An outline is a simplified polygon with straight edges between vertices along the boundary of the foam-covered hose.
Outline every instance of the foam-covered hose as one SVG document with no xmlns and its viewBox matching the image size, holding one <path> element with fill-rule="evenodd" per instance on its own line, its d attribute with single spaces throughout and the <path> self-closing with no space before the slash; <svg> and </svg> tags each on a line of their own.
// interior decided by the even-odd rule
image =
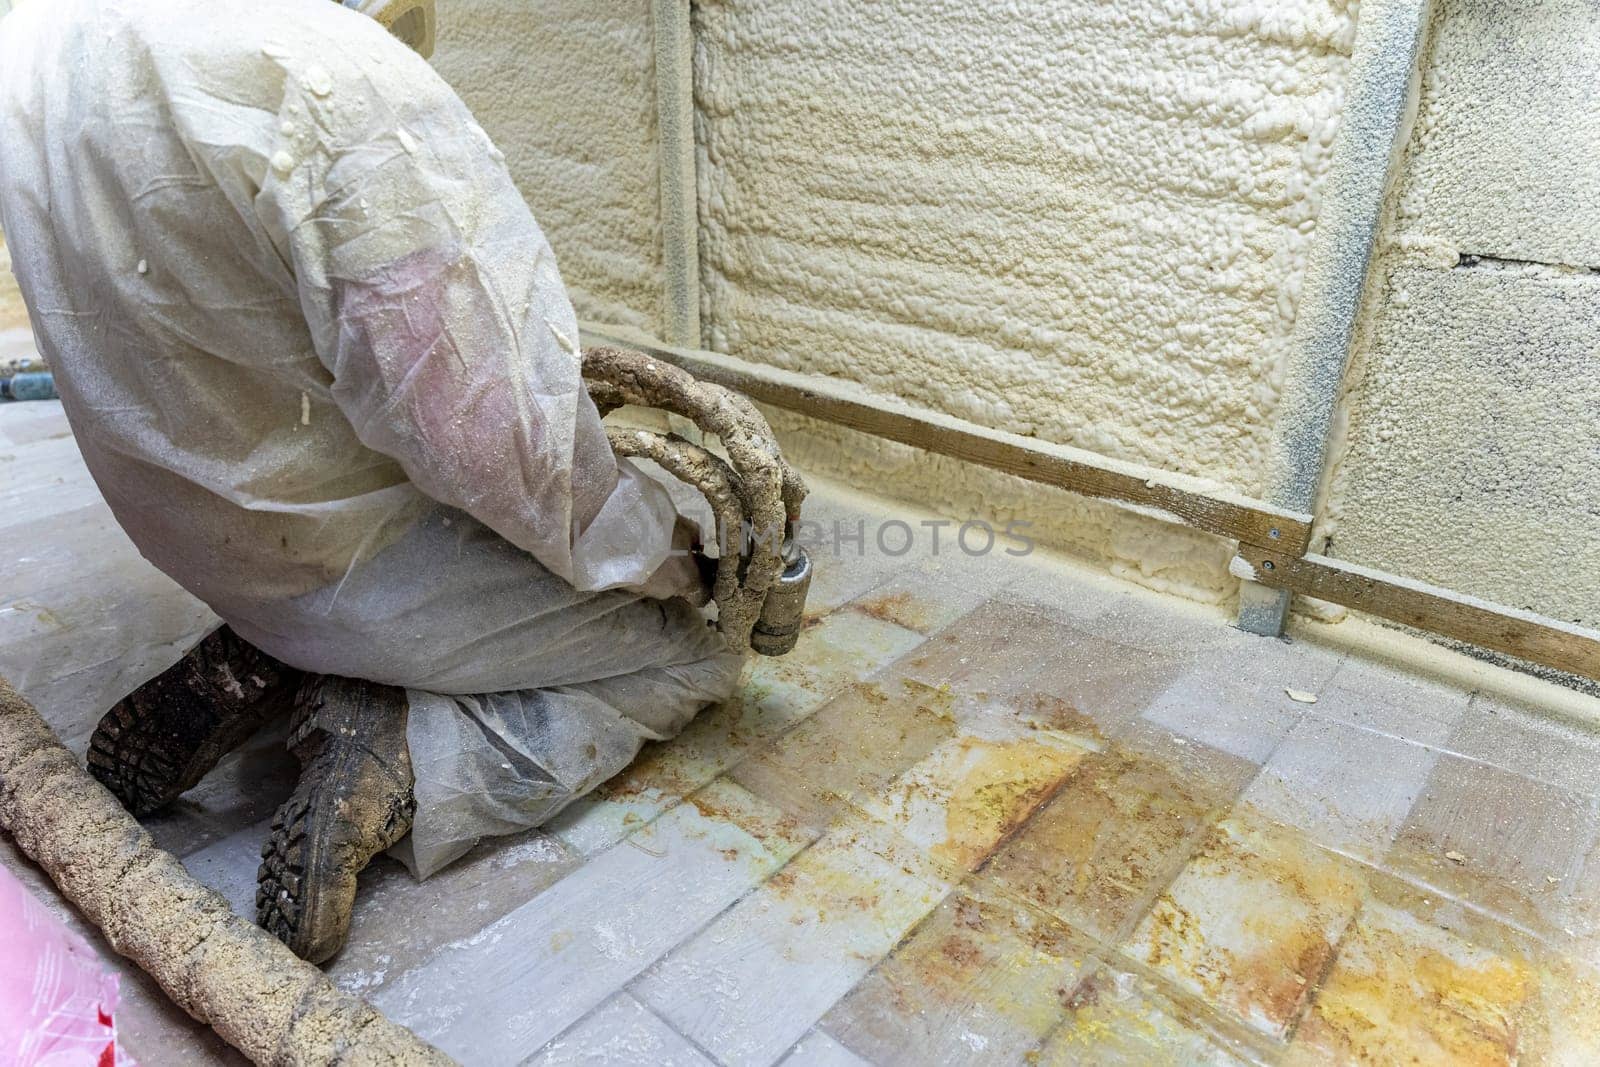
<svg viewBox="0 0 1600 1067">
<path fill-rule="evenodd" d="M 608 428 L 608 437 L 615 453 L 621 456 L 653 460 L 674 477 L 698 489 L 711 507 L 716 527 L 716 541 L 720 549 L 711 594 L 717 604 L 733 606 L 741 596 L 739 540 L 744 519 L 734 473 L 720 457 L 676 435 L 636 429 Z"/>
<path fill-rule="evenodd" d="M 110 792 L 87 774 L 30 703 L 0 677 L 0 823 L 118 952 L 148 972 L 178 1005 L 256 1063 L 296 1067 L 327 1064 L 372 1065 L 442 1065 L 454 1062 L 366 1003 L 336 988 L 320 970 L 294 956 L 282 943 L 233 913 L 223 896 L 195 881 L 178 859 L 160 849 Z"/>
<path fill-rule="evenodd" d="M 626 404 L 661 410 L 689 419 L 701 430 L 720 439 L 728 455 L 727 462 L 677 436 L 638 430 L 616 430 L 609 433 L 615 450 L 622 454 L 656 460 L 670 473 L 703 492 L 717 517 L 720 554 L 713 594 L 718 606 L 718 628 L 731 648 L 747 649 L 770 588 L 786 566 L 782 548 L 789 522 L 797 520 L 806 489 L 800 477 L 785 463 L 770 427 L 751 401 L 714 383 L 701 382 L 682 369 L 643 352 L 599 346 L 584 351 L 582 372 L 591 396 L 603 412 Z M 746 523 L 753 536 L 745 540 Z"/>
</svg>

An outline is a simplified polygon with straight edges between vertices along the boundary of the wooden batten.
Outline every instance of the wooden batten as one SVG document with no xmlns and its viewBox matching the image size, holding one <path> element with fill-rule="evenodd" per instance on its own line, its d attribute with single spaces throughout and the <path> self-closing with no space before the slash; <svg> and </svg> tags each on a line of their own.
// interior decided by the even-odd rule
<svg viewBox="0 0 1600 1067">
<path fill-rule="evenodd" d="M 1240 542 L 1237 572 L 1261 584 L 1317 598 L 1576 675 L 1600 680 L 1600 633 L 1327 557 L 1308 554 L 1312 516 L 1274 508 L 1260 501 L 1231 494 L 1212 483 L 990 428 L 867 392 L 851 383 L 758 365 L 714 352 L 663 347 L 630 331 L 585 326 L 584 343 L 620 345 L 642 350 L 759 402 L 1073 492 L 1128 505 L 1144 514 Z"/>
<path fill-rule="evenodd" d="M 1413 580 L 1314 554 L 1298 558 L 1241 545 L 1239 557 L 1248 564 L 1255 582 L 1313 597 L 1580 676 L 1600 680 L 1600 632 L 1478 599 Z"/>
</svg>

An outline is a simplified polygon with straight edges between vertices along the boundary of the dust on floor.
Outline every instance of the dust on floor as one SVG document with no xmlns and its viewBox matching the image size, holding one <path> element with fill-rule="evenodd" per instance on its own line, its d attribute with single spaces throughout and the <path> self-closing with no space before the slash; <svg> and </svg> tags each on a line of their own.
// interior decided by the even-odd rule
<svg viewBox="0 0 1600 1067">
<path fill-rule="evenodd" d="M 818 553 L 811 620 L 795 655 L 751 663 L 741 691 L 543 830 L 483 844 L 458 865 L 420 886 L 387 860 L 364 877 L 350 948 L 329 968 L 334 977 L 469 1064 L 648 1063 L 1587 1063 L 1600 1053 L 1600 739 L 1528 712 L 1312 647 L 1250 638 L 1183 606 L 1026 559 L 873 555 L 870 535 Z M 126 545 L 77 458 L 55 403 L 0 408 L 6 537 L 0 663 L 80 751 L 100 709 L 174 658 L 212 619 Z M 257 849 L 294 768 L 272 733 L 231 757 L 199 789 L 149 824 L 159 840 L 249 915 Z M 229 1063 L 234 1055 L 124 965 L 126 1045 L 145 1063 Z M 884 517 L 878 505 L 823 488 L 809 511 L 828 530 Z M 5 839 L 0 857 L 46 896 L 51 891 Z"/>
</svg>

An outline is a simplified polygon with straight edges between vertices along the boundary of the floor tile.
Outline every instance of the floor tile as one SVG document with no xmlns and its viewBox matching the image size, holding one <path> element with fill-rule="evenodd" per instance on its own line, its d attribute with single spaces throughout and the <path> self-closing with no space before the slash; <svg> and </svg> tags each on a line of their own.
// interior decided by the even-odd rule
<svg viewBox="0 0 1600 1067">
<path fill-rule="evenodd" d="M 718 781 L 506 915 L 382 986 L 372 1000 L 381 1009 L 454 1057 L 474 1062 L 515 1062 L 555 1037 L 776 870 L 807 841 L 790 820 L 736 786 Z"/>
<path fill-rule="evenodd" d="M 1007 599 L 991 599 L 952 623 L 894 666 L 891 673 L 937 687 L 946 687 L 969 699 L 980 700 L 1012 691 L 1059 651 L 1059 630 L 1046 615 Z"/>
<path fill-rule="evenodd" d="M 1056 729 L 1072 732 L 1096 748 L 1126 727 L 1159 694 L 1188 672 L 1188 659 L 1180 655 L 1154 653 L 1111 642 L 1080 631 L 1063 629 L 1057 651 L 1021 678 L 1014 692 L 1006 694 L 1005 702 L 1024 717 Z"/>
<path fill-rule="evenodd" d="M 829 615 L 804 630 L 794 651 L 783 657 L 754 660 L 747 679 L 755 685 L 769 684 L 792 685 L 821 696 L 829 695 L 848 685 L 864 680 L 924 642 L 924 636 L 915 631 L 846 607 Z"/>
<path fill-rule="evenodd" d="M 1308 709 L 1311 713 L 1424 744 L 1444 745 L 1466 713 L 1470 695 L 1464 690 L 1440 685 L 1384 665 L 1349 659 L 1341 665 L 1327 686 L 1317 691 L 1318 701 Z"/>
<path fill-rule="evenodd" d="M 1600 1063 L 1600 734 L 1305 642 L 1272 641 L 1234 630 L 1224 613 L 1136 590 L 1053 559 L 953 554 L 940 556 L 818 551 L 805 638 L 792 657 L 751 661 L 736 701 L 709 711 L 544 831 L 487 843 L 421 885 L 385 858 L 363 876 L 349 945 L 329 973 L 471 1063 L 624 1062 L 827 1065 L 969 1062 L 1176 1064 L 1276 1062 L 1282 1053 L 1322 1062 L 1422 1060 L 1574 1065 Z M 0 666 L 80 753 L 103 708 L 175 660 L 216 619 L 140 557 L 116 525 L 73 449 L 58 404 L 0 406 L 0 458 L 12 479 L 0 488 L 0 528 L 15 550 L 0 566 Z M 295 772 L 278 734 L 258 736 L 148 827 L 246 914 L 253 909 L 255 848 Z M 119 1023 L 133 1053 L 149 1064 L 233 1063 L 239 1059 L 88 932 L 124 985 Z M 895 507 L 819 483 L 806 515 L 872 531 Z M 73 925 L 82 921 L 3 840 L 0 857 Z"/>
<path fill-rule="evenodd" d="M 647 1063 L 653 1067 L 714 1067 L 714 1063 L 628 994 L 622 993 L 613 997 L 523 1063 L 529 1067 L 638 1067 Z"/>
<path fill-rule="evenodd" d="M 1301 718 L 1301 709 L 1281 693 L 1255 686 L 1241 685 L 1214 669 L 1196 669 L 1179 677 L 1153 699 L 1140 716 L 1142 720 L 1259 765 L 1265 762 L 1280 742 Z"/>
<path fill-rule="evenodd" d="M 919 683 L 899 680 L 865 683 L 848 689 L 763 750 L 733 768 L 729 778 L 819 829 L 830 825 L 840 815 L 958 733 L 950 695 Z"/>
<path fill-rule="evenodd" d="M 1240 800 L 1267 817 L 1298 828 L 1318 842 L 1367 862 L 1381 860 L 1420 793 L 1439 755 L 1436 750 L 1338 722 L 1306 716 L 1281 743 Z"/>
<path fill-rule="evenodd" d="M 1561 719 L 1515 704 L 1480 696 L 1473 701 L 1444 746 L 1451 751 L 1579 793 L 1600 796 L 1600 729 Z"/>
<path fill-rule="evenodd" d="M 1526 1050 L 1521 1063 L 1551 1065 L 1555 1067 L 1587 1067 L 1600 1062 L 1600 971 L 1554 956 L 1546 956 L 1537 962 L 1539 990 L 1535 1013 L 1521 1029 L 1526 1038 L 1519 1044 Z"/>
<path fill-rule="evenodd" d="M 848 824 L 836 828 L 636 982 L 633 992 L 668 1022 L 729 1067 L 772 1064 L 798 1040 L 946 895 L 948 889 L 924 857 L 910 847 L 860 825 Z"/>
<path fill-rule="evenodd" d="M 1439 759 L 1385 861 L 1387 867 L 1529 929 L 1561 936 L 1572 893 L 1583 890 L 1585 860 L 1600 833 L 1600 821 L 1595 800 L 1473 760 L 1447 755 Z"/>
<path fill-rule="evenodd" d="M 1081 983 L 1068 1002 L 1067 1018 L 1026 1062 L 1034 1067 L 1077 1067 L 1090 1064 L 1123 1067 L 1241 1067 L 1249 1061 L 1223 1038 L 1197 1024 L 1192 1013 L 1188 1013 L 1163 996 L 1154 983 L 1127 970 L 1100 967 Z"/>
<path fill-rule="evenodd" d="M 1200 745 L 1189 745 L 1190 765 L 1184 768 L 1151 747 L 1114 747 L 1085 757 L 1055 796 L 1000 850 L 984 872 L 1000 888 L 1075 927 L 1110 942 L 1120 938 L 1182 866 L 1204 830 L 1218 817 L 1254 769 L 1253 765 Z M 1194 774 L 1194 763 L 1202 761 L 1210 765 Z"/>
<path fill-rule="evenodd" d="M 1317 992 L 1308 1015 L 1295 1034 L 1286 1062 L 1290 1064 L 1361 1063 L 1517 1064 L 1519 1057 L 1519 1024 L 1538 988 L 1534 970 L 1526 960 L 1479 946 L 1395 908 L 1372 901 L 1362 911 L 1341 944 L 1338 958 Z"/>
<path fill-rule="evenodd" d="M 870 1061 L 865 1060 L 822 1031 L 813 1031 L 800 1040 L 781 1062 L 782 1067 L 868 1067 Z"/>
<path fill-rule="evenodd" d="M 1340 937 L 1362 901 L 1366 881 L 1359 867 L 1313 844 L 1296 831 L 1238 811 L 1212 831 L 1203 847 L 1162 895 L 1123 946 L 1128 956 L 1149 966 L 1167 980 L 1273 1038 L 1286 1036 L 1312 985 L 1331 960 Z"/>
<path fill-rule="evenodd" d="M 933 749 L 928 756 L 877 792 L 862 800 L 861 809 L 937 860 L 964 871 L 976 870 L 1003 841 L 1024 825 L 1037 808 L 1061 787 L 1086 752 L 1066 739 L 1013 721 L 974 719 L 963 724 L 961 732 Z"/>
<path fill-rule="evenodd" d="M 869 616 L 887 621 L 924 635 L 935 633 L 967 614 L 987 599 L 985 595 L 961 585 L 931 585 L 928 577 L 920 572 L 910 572 L 894 577 L 850 602 L 850 607 Z"/>
<path fill-rule="evenodd" d="M 420 883 L 399 862 L 385 857 L 362 873 L 347 946 L 324 970 L 340 987 L 368 998 L 389 982 L 425 963 L 441 946 L 469 938 L 576 871 L 582 860 L 536 829 L 509 837 L 483 841 L 462 859 Z"/>
<path fill-rule="evenodd" d="M 598 853 L 653 819 L 803 719 L 823 703 L 824 698 L 792 685 L 750 683 L 727 701 L 701 712 L 680 735 L 669 741 L 646 744 L 629 768 L 588 796 L 579 799 L 546 826 L 551 834 L 586 856 Z"/>
<path fill-rule="evenodd" d="M 1060 923 L 1002 898 L 959 891 L 948 898 L 884 961 L 823 1019 L 822 1028 L 873 1063 L 984 1064 L 1017 1062 L 1059 1023 L 1082 969 L 1092 962 L 1087 942 Z"/>
</svg>

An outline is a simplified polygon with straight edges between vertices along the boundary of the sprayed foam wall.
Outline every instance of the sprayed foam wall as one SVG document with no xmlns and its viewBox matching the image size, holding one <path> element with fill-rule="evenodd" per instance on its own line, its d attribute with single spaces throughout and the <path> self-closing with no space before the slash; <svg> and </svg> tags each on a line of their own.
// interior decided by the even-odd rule
<svg viewBox="0 0 1600 1067">
<path fill-rule="evenodd" d="M 1260 492 L 1267 436 L 1355 32 L 1356 10 L 1341 0 L 1139 0 L 1122 4 L 1029 0 L 1012 3 L 697 0 L 693 6 L 704 343 L 746 359 L 838 377 L 973 420 Z M 1600 264 L 1600 112 L 1590 105 L 1599 64 L 1597 0 L 1440 0 L 1419 115 L 1362 321 L 1322 531 L 1333 554 L 1567 618 L 1597 621 L 1597 319 L 1589 266 Z M 527 5 L 497 0 L 446 11 L 438 60 L 500 144 L 552 240 L 583 316 L 661 333 L 660 229 L 648 7 L 644 0 Z M 1226 544 L 1102 504 L 787 414 L 773 415 L 789 449 L 812 467 L 955 514 L 1030 520 L 1040 540 L 1104 562 L 1116 574 L 1206 601 L 1230 599 Z"/>
<path fill-rule="evenodd" d="M 580 316 L 657 332 L 663 304 L 653 59 L 648 0 L 473 0 L 469 3 L 441 4 L 435 67 L 457 89 L 496 144 L 506 153 L 508 165 L 556 253 L 563 277 Z"/>
<path fill-rule="evenodd" d="M 757 4 L 712 0 L 695 4 L 696 100 L 699 112 L 703 318 L 708 346 L 754 361 L 836 376 L 977 422 L 1206 478 L 1248 494 L 1260 491 L 1263 450 L 1353 38 L 1353 13 L 1325 0 L 1265 4 L 1032 2 L 990 6 L 942 0 Z M 1233 592 L 1220 543 L 1075 497 L 827 428 L 807 427 L 806 458 L 862 484 L 903 494 L 962 515 L 974 509 L 1027 516 L 1045 540 L 1110 563 L 1119 574 L 1211 601 Z"/>
<path fill-rule="evenodd" d="M 1320 530 L 1334 555 L 1562 619 L 1600 626 L 1600 272 L 1600 107 L 1600 4 L 1592 0 L 1443 0 L 1438 7 L 1416 121 L 1372 278 L 1346 402 L 1347 424 Z"/>
<path fill-rule="evenodd" d="M 10 254 L 2 236 L 0 236 L 0 331 L 27 329 L 28 318 L 15 277 L 12 273 Z"/>
</svg>

